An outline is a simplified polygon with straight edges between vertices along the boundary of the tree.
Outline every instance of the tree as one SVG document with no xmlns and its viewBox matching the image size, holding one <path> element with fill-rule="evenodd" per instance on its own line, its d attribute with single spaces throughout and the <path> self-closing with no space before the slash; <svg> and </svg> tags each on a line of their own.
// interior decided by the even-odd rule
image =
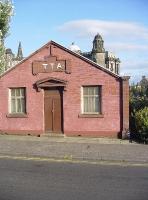
<svg viewBox="0 0 148 200">
<path fill-rule="evenodd" d="M 144 118 L 147 116 L 148 102 L 148 78 L 147 80 L 145 76 L 143 76 L 141 81 L 139 83 L 131 85 L 130 88 L 130 132 L 133 133 L 134 137 L 138 138 L 136 139 L 140 139 L 144 136 L 142 135 L 147 135 L 148 137 L 148 130 L 147 123 Z"/>
<path fill-rule="evenodd" d="M 135 118 L 136 126 L 137 130 L 141 137 L 141 139 L 146 140 L 148 137 L 148 107 L 144 107 L 146 108 L 140 110 L 135 113 Z"/>
<path fill-rule="evenodd" d="M 2 74 L 4 72 L 5 68 L 5 48 L 1 40 L 0 41 L 0 74 Z"/>
<path fill-rule="evenodd" d="M 14 8 L 12 3 L 11 0 L 0 0 L 0 74 L 2 74 L 4 72 L 5 68 L 5 63 L 6 65 L 5 58 L 5 50 L 4 41 L 7 36 L 8 36 L 9 30 L 9 26 L 11 18 L 11 17 L 13 14 L 13 10 Z"/>
</svg>

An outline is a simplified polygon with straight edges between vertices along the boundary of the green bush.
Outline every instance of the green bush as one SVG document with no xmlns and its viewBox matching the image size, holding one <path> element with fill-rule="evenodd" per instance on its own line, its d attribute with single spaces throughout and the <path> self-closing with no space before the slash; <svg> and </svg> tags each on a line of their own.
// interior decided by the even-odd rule
<svg viewBox="0 0 148 200">
<path fill-rule="evenodd" d="M 147 78 L 144 76 L 143 75 L 141 81 L 136 84 L 132 84 L 130 87 L 130 100 L 129 104 L 130 114 L 130 130 L 133 140 L 137 141 L 138 142 L 148 143 L 148 78 Z"/>
<path fill-rule="evenodd" d="M 141 137 L 148 138 L 148 107 L 144 107 L 146 108 L 140 110 L 135 113 L 135 118 L 136 128 L 138 132 L 141 136 Z"/>
</svg>

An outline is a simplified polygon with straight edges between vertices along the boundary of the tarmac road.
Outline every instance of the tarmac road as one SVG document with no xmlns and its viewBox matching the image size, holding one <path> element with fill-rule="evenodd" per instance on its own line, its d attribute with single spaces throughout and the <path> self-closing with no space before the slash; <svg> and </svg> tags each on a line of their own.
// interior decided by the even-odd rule
<svg viewBox="0 0 148 200">
<path fill-rule="evenodd" d="M 28 160 L 14 159 L 8 159 L 0 158 L 0 200 L 148 200 L 148 167 L 140 166 L 132 166 L 102 165 L 85 163 L 74 163 L 56 162 Z"/>
</svg>

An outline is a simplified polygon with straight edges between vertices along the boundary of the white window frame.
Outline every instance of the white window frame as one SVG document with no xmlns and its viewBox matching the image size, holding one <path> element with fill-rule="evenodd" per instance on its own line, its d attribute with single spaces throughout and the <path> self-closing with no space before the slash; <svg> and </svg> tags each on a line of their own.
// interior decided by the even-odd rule
<svg viewBox="0 0 148 200">
<path fill-rule="evenodd" d="M 89 114 L 87 115 L 91 114 L 89 115 L 93 114 L 91 115 L 96 114 L 101 114 L 101 109 L 102 111 L 101 105 L 102 107 L 102 101 L 101 103 L 102 99 L 102 87 L 99 85 L 85 85 L 81 87 L 81 113 L 85 115 L 86 113 L 86 115 Z M 98 104 L 100 104 L 98 108 L 99 108 L 99 111 L 97 112 L 84 112 L 84 95 L 83 91 L 85 90 L 82 90 L 86 87 L 98 87 L 99 91 L 98 89 L 99 93 L 96 95 L 94 96 L 96 96 L 100 99 L 99 100 L 100 103 Z"/>
<path fill-rule="evenodd" d="M 9 113 L 11 114 L 15 114 L 13 115 L 18 114 L 26 114 L 26 88 L 24 87 L 17 87 L 13 88 L 9 88 Z M 17 96 L 14 97 L 15 101 L 15 103 L 16 107 L 15 112 L 12 112 L 12 90 L 16 89 L 15 90 L 19 89 L 23 89 L 24 91 L 24 95 L 22 96 L 23 95 Z M 24 99 L 24 112 L 22 106 L 21 108 L 21 112 L 17 112 L 18 109 L 17 108 L 18 108 L 17 99 Z"/>
</svg>

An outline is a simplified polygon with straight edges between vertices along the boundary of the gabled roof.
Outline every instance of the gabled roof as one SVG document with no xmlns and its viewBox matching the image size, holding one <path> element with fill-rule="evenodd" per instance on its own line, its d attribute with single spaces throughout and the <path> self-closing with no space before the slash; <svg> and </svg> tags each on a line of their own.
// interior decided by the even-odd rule
<svg viewBox="0 0 148 200">
<path fill-rule="evenodd" d="M 50 41 L 34 52 L 27 57 L 25 58 L 13 67 L 8 69 L 8 70 L 1 75 L 0 74 L 0 78 L 4 76 L 12 70 L 13 70 L 21 64 L 28 60 L 29 59 L 33 56 L 38 52 L 45 48 L 46 47 L 47 47 L 51 44 L 56 46 L 73 55 L 90 64 L 97 68 L 98 68 L 107 73 L 111 75 L 116 78 L 120 78 L 122 77 L 110 71 L 106 68 L 102 66 L 87 58 L 75 52 L 74 52 L 67 48 L 59 44 L 54 41 L 50 40 L 52 41 Z"/>
</svg>

